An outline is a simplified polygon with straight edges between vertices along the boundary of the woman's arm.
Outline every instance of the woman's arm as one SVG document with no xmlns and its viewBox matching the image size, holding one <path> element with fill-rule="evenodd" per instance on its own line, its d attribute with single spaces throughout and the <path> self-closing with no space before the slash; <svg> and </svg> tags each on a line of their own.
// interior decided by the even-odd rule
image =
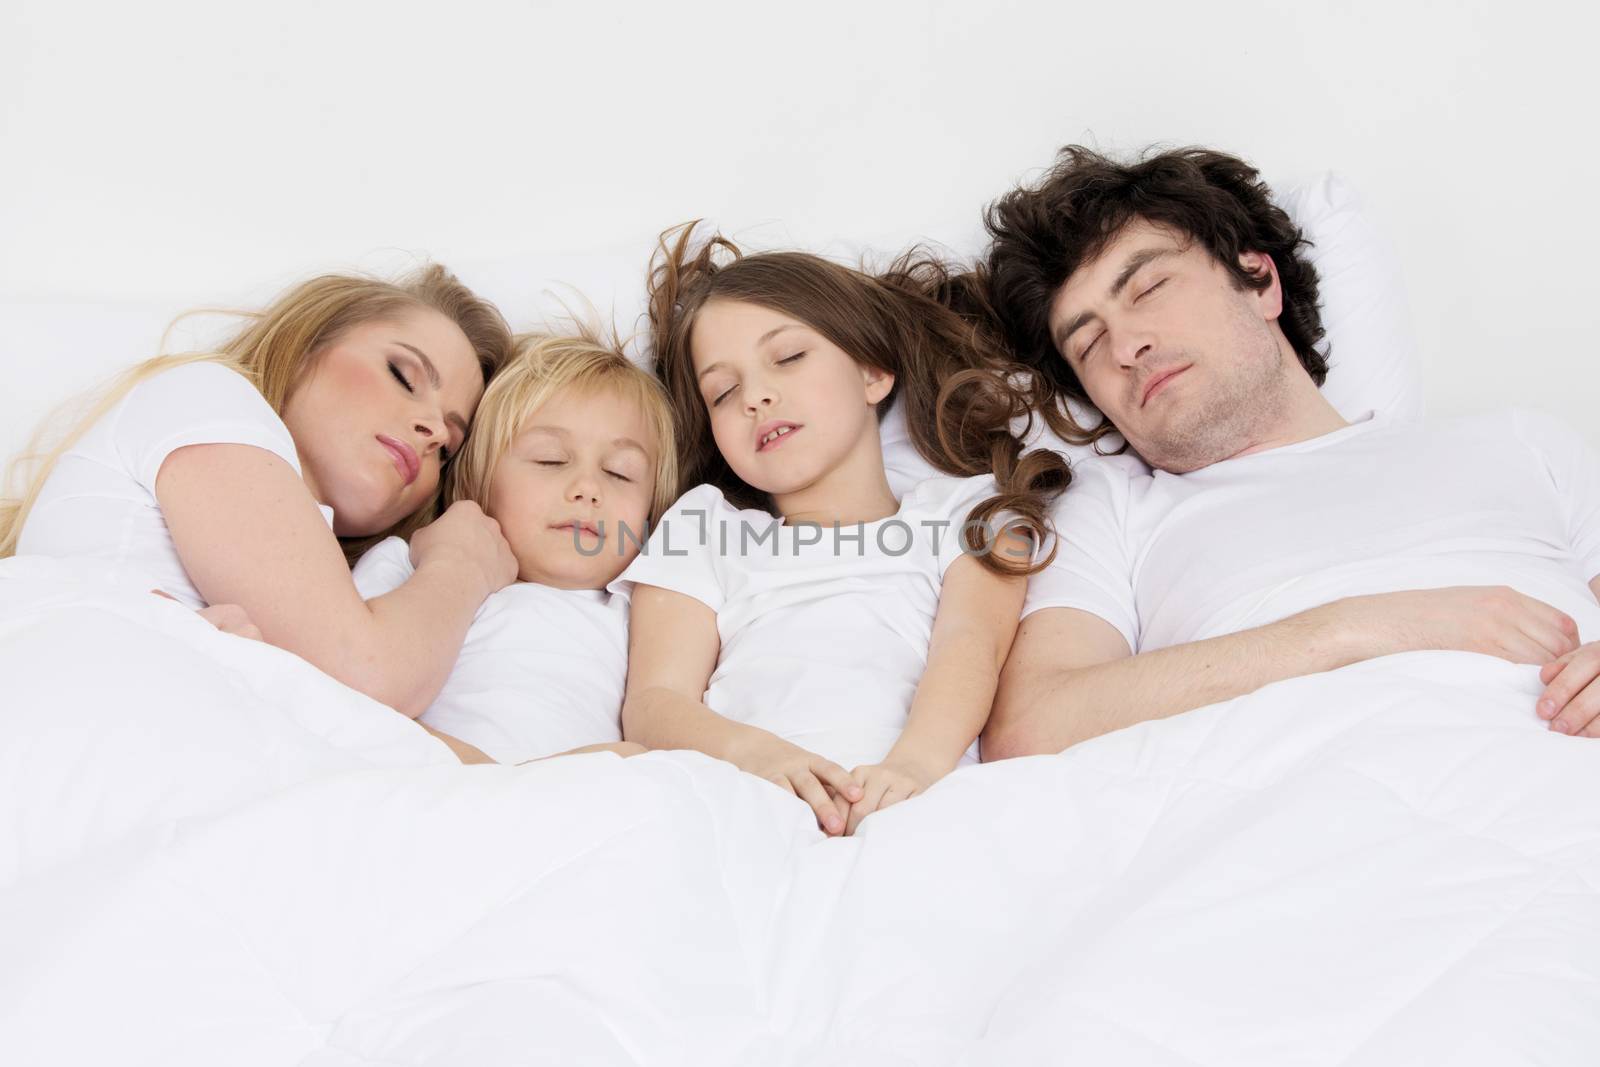
<svg viewBox="0 0 1600 1067">
<path fill-rule="evenodd" d="M 472 505 L 458 505 L 414 540 L 417 571 L 403 587 L 367 603 L 360 599 L 339 546 L 303 481 L 283 459 L 262 449 L 233 443 L 183 447 L 166 458 L 156 480 L 156 495 L 183 566 L 206 602 L 240 604 L 268 642 L 297 654 L 335 678 L 414 718 L 429 706 L 451 671 L 476 609 L 487 595 L 514 579 L 516 564 L 496 525 Z"/>
<path fill-rule="evenodd" d="M 862 799 L 851 807 L 847 831 L 851 834 L 866 815 L 921 792 L 956 767 L 961 757 L 978 737 L 990 713 L 1001 670 L 1010 651 L 1026 593 L 1026 578 L 995 575 L 973 558 L 964 556 L 951 565 L 943 583 L 925 667 L 902 735 L 881 763 L 854 769 L 854 776 L 864 789 Z M 1027 551 L 1023 542 L 1013 537 L 1011 547 Z"/>
<path fill-rule="evenodd" d="M 708 606 L 683 593 L 639 584 L 632 595 L 628 679 L 622 714 L 624 736 L 651 749 L 694 749 L 727 761 L 793 792 L 813 808 L 824 831 L 836 834 L 845 828 L 844 810 L 829 793 L 829 787 L 849 801 L 859 797 L 859 789 L 842 767 L 759 728 L 730 720 L 706 707 L 701 700 L 721 650 L 715 614 Z"/>
</svg>

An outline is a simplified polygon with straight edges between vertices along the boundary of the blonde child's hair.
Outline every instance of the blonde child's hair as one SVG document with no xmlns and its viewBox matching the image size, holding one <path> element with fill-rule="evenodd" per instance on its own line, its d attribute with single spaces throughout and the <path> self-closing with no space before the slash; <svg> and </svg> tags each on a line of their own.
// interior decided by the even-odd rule
<svg viewBox="0 0 1600 1067">
<path fill-rule="evenodd" d="M 214 352 L 156 356 L 129 369 L 88 400 L 64 406 L 56 417 L 46 420 L 27 449 L 12 461 L 0 499 L 0 559 L 14 554 L 26 518 L 55 465 L 89 430 L 138 384 L 172 367 L 203 361 L 219 363 L 240 373 L 254 385 L 274 411 L 281 414 L 289 395 L 317 355 L 353 327 L 419 308 L 435 310 L 453 321 L 468 339 L 487 381 L 505 359 L 511 342 L 510 331 L 496 307 L 475 294 L 437 263 L 394 282 L 364 276 L 329 274 L 300 283 L 260 312 L 241 312 L 247 323 Z M 389 529 L 364 538 L 340 538 L 347 559 L 353 562 L 369 547 L 390 534 L 407 537 L 437 515 L 436 497 Z M 66 433 L 57 432 L 63 415 L 70 423 Z"/>
<path fill-rule="evenodd" d="M 494 471 L 534 413 L 562 390 L 610 391 L 639 406 L 654 438 L 657 450 L 649 517 L 652 526 L 677 496 L 678 464 L 672 408 L 660 381 L 632 361 L 614 344 L 608 344 L 592 331 L 580 328 L 573 334 L 526 333 L 515 336 L 511 356 L 488 386 L 477 409 L 472 434 L 454 461 L 446 483 L 446 501 L 471 500 L 485 508 Z"/>
</svg>

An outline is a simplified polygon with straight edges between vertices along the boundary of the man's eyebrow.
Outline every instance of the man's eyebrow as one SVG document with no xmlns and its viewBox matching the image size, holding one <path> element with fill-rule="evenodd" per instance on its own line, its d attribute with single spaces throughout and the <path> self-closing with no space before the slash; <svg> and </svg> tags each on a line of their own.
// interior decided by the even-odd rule
<svg viewBox="0 0 1600 1067">
<path fill-rule="evenodd" d="M 1066 351 L 1067 343 L 1072 335 L 1095 318 L 1094 313 L 1086 311 L 1079 314 L 1058 330 L 1054 338 L 1057 350 L 1064 355 Z"/>
<path fill-rule="evenodd" d="M 425 352 L 415 346 L 397 339 L 394 343 L 416 355 L 422 364 L 430 382 L 435 390 L 441 389 L 441 378 L 435 365 Z M 451 412 L 446 414 L 446 420 L 457 429 L 464 441 L 468 433 L 468 423 L 462 415 L 456 412 Z"/>
<path fill-rule="evenodd" d="M 1148 248 L 1132 254 L 1108 290 L 1110 297 L 1117 297 L 1140 269 L 1156 259 L 1177 254 L 1178 250 L 1170 248 Z M 1054 334 L 1054 341 L 1058 351 L 1065 354 L 1067 342 L 1073 334 L 1095 318 L 1094 312 L 1085 311 L 1074 317 Z"/>
<path fill-rule="evenodd" d="M 1117 297 L 1137 272 L 1148 263 L 1163 257 L 1177 254 L 1177 250 L 1169 248 L 1147 248 L 1131 256 L 1109 289 L 1110 296 Z"/>
</svg>

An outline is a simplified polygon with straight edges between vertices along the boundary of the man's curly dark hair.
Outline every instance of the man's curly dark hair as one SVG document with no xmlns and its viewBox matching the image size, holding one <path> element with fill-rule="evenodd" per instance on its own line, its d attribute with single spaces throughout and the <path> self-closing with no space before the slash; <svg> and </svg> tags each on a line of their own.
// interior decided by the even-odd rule
<svg viewBox="0 0 1600 1067">
<path fill-rule="evenodd" d="M 984 222 L 993 241 L 975 279 L 988 313 L 997 321 L 1016 357 L 1034 371 L 1034 399 L 1052 425 L 1061 395 L 1090 401 L 1076 376 L 1055 348 L 1047 321 L 1052 298 L 1073 272 L 1100 253 L 1131 220 L 1140 219 L 1166 226 L 1199 241 L 1232 275 L 1238 287 L 1261 291 L 1270 283 L 1267 275 L 1252 275 L 1239 264 L 1241 252 L 1268 254 L 1277 268 L 1284 302 L 1278 323 L 1309 375 L 1320 387 L 1327 374 L 1316 270 L 1302 255 L 1310 244 L 1286 213 L 1274 203 L 1256 168 L 1227 153 L 1194 147 L 1145 154 L 1134 162 L 1122 163 L 1083 146 L 1071 145 L 1060 150 L 1055 164 L 1036 185 L 1018 187 L 988 206 Z M 1106 422 L 1097 430 L 1075 436 L 1098 437 L 1112 429 Z"/>
</svg>

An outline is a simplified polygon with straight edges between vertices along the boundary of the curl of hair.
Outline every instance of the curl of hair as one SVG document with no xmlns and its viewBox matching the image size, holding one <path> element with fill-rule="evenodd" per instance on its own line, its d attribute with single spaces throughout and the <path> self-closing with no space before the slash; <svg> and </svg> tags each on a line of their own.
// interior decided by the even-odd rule
<svg viewBox="0 0 1600 1067">
<path fill-rule="evenodd" d="M 1270 256 L 1277 269 L 1284 303 L 1278 324 L 1309 375 L 1320 387 L 1328 371 L 1316 270 L 1303 254 L 1311 243 L 1273 199 L 1256 169 L 1234 156 L 1197 146 L 1146 154 L 1125 164 L 1077 144 L 1061 148 L 1055 164 L 1036 185 L 1018 187 L 992 203 L 984 215 L 992 245 L 967 285 L 1002 331 L 1012 351 L 1032 372 L 1033 403 L 1048 417 L 1061 411 L 1061 397 L 1090 400 L 1052 340 L 1048 320 L 1052 299 L 1071 274 L 1104 250 L 1127 224 L 1138 218 L 1164 226 L 1198 242 L 1229 272 L 1239 289 L 1265 290 L 1271 276 L 1251 273 L 1240 264 L 1239 255 L 1250 251 Z M 1099 425 L 1079 431 L 1094 441 L 1115 430 L 1103 417 Z"/>
<path fill-rule="evenodd" d="M 894 375 L 894 386 L 878 408 L 880 420 L 893 403 L 903 405 L 909 436 L 918 453 L 938 470 L 956 476 L 994 475 L 999 493 L 979 504 L 968 518 L 974 527 L 1005 515 L 1004 528 L 1024 533 L 1038 546 L 1051 540 L 1050 503 L 1071 481 L 1070 467 L 1061 455 L 1045 449 L 1023 455 L 1023 439 L 1031 422 L 1026 370 L 1012 361 L 982 317 L 968 313 L 967 281 L 929 253 L 913 248 L 880 272 L 853 269 L 804 252 L 745 253 L 719 233 L 695 246 L 696 221 L 663 232 L 649 270 L 648 309 L 655 370 L 671 400 L 682 450 L 684 487 L 712 483 L 737 507 L 774 510 L 770 497 L 739 479 L 717 450 L 693 365 L 691 341 L 698 312 L 713 299 L 761 305 L 804 323 L 859 363 Z M 1048 557 L 1020 564 L 986 548 L 983 535 L 969 528 L 969 544 L 985 567 L 999 574 L 1027 574 L 1046 566 Z"/>
<path fill-rule="evenodd" d="M 259 312 L 236 312 L 246 323 L 215 351 L 158 356 L 132 367 L 87 398 L 65 406 L 41 425 L 29 447 L 11 461 L 0 505 L 0 559 L 14 554 L 26 518 L 59 458 L 138 384 L 174 366 L 197 361 L 218 362 L 242 374 L 257 388 L 274 411 L 281 414 L 290 395 L 318 354 L 354 327 L 419 308 L 433 310 L 452 320 L 468 339 L 486 379 L 490 379 L 507 356 L 512 334 L 497 308 L 475 294 L 441 265 L 430 265 L 395 282 L 353 275 L 328 274 L 299 283 Z M 438 495 L 394 527 L 366 536 L 339 539 L 345 556 L 352 564 L 365 550 L 389 535 L 406 537 L 437 517 L 439 500 Z M 63 422 L 70 427 L 64 434 L 56 430 Z"/>
</svg>

